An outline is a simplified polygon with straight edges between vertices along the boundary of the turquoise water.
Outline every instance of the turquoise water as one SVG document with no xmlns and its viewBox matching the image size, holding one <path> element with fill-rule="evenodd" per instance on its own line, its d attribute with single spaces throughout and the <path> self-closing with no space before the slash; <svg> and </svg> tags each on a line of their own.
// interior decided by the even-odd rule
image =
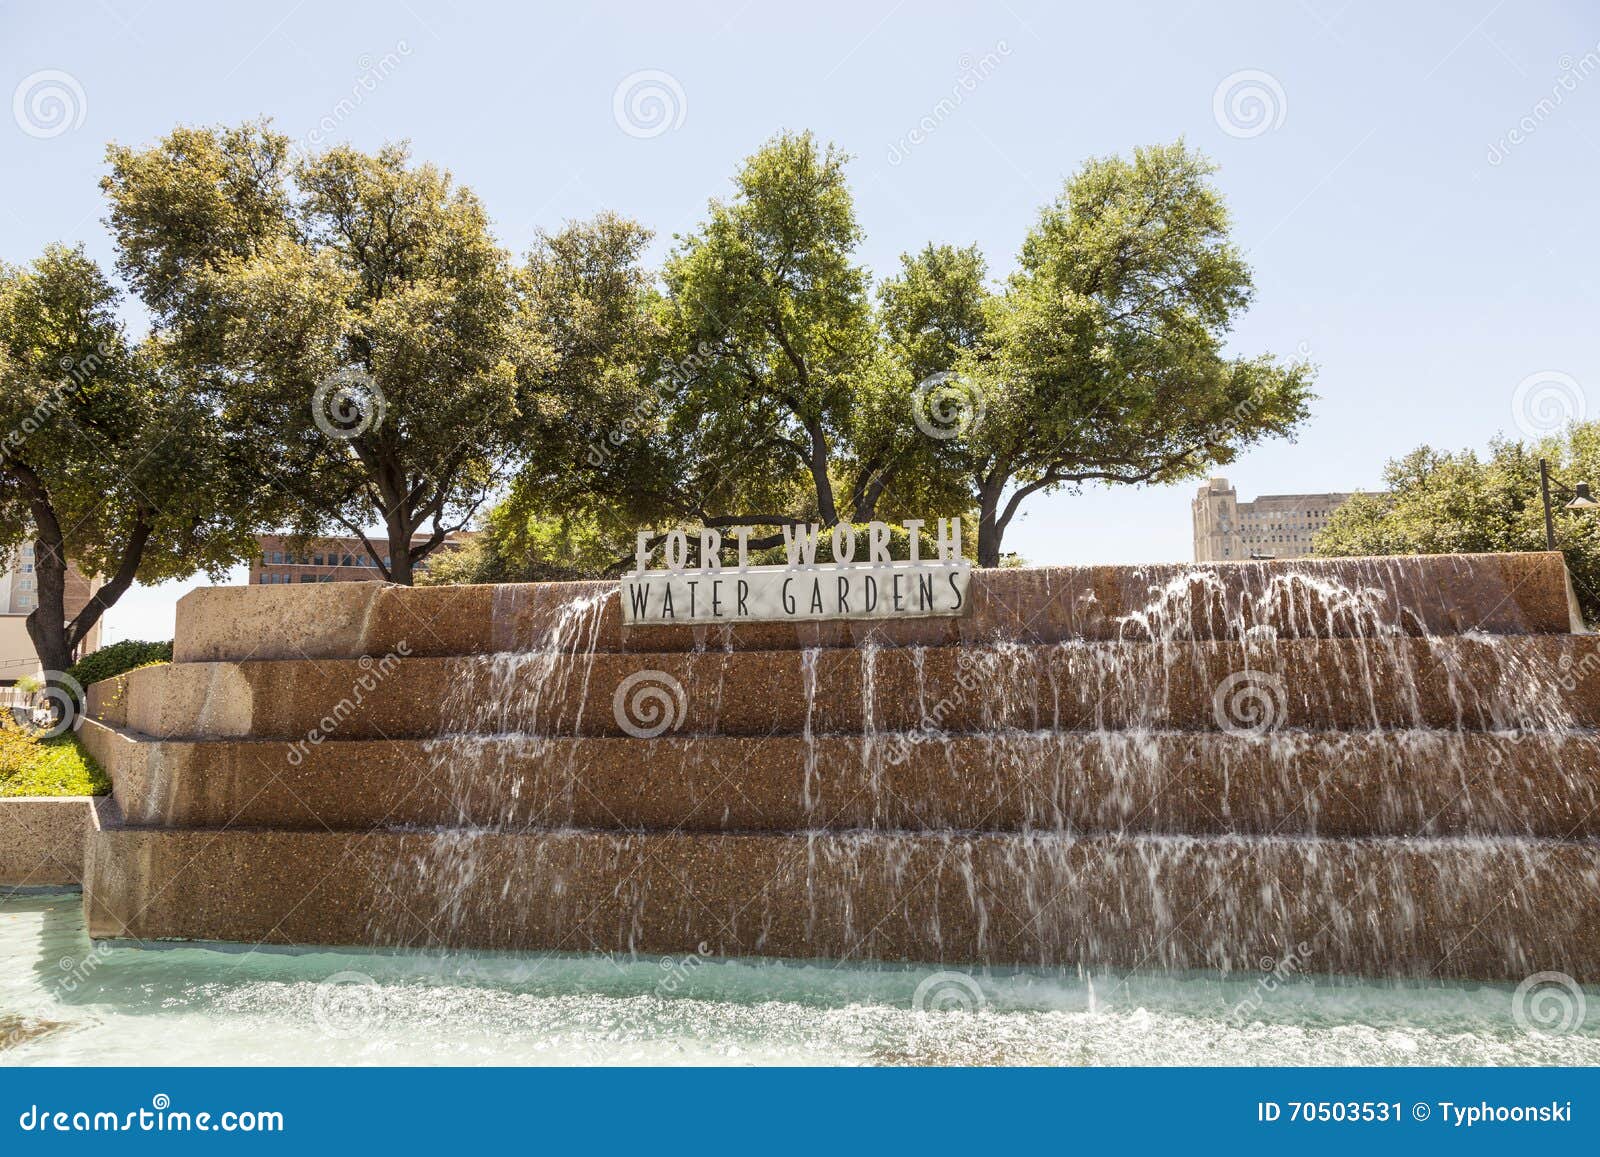
<svg viewBox="0 0 1600 1157">
<path fill-rule="evenodd" d="M 1021 971 L 961 973 L 936 969 L 690 958 L 628 960 L 589 956 L 383 954 L 96 946 L 86 938 L 77 894 L 0 896 L 0 1064 L 192 1064 L 1016 1064 L 1119 1065 L 1220 1064 L 1600 1065 L 1600 990 L 1563 992 L 1521 1008 L 1513 985 L 1429 986 L 1339 981 L 1295 974 L 1293 962 L 1262 961 L 1265 972 L 1227 979 L 1201 975 L 1084 976 Z"/>
</svg>

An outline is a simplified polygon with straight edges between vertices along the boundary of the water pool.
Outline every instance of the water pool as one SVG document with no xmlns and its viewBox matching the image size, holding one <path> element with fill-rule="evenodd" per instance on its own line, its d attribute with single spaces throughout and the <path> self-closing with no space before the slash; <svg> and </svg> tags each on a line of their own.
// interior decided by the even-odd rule
<svg viewBox="0 0 1600 1157">
<path fill-rule="evenodd" d="M 1286 974 L 1284 965 L 1250 976 L 1169 975 L 1083 976 L 1012 970 L 963 974 L 930 967 L 870 967 L 772 961 L 531 955 L 250 951 L 192 947 L 106 947 L 87 940 L 77 893 L 0 896 L 0 1063 L 37 1065 L 340 1064 L 1031 1064 L 1110 1065 L 1235 1064 L 1600 1065 L 1600 991 L 1556 993 L 1560 1031 L 1539 1032 L 1514 1013 L 1514 986 L 1370 983 Z"/>
</svg>

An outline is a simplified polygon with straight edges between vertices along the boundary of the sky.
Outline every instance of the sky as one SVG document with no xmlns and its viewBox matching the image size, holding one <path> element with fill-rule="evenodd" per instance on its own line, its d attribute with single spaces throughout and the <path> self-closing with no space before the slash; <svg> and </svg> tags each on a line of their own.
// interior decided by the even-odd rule
<svg viewBox="0 0 1600 1157">
<path fill-rule="evenodd" d="M 106 143 L 149 144 L 178 124 L 234 123 L 264 115 L 301 144 L 411 142 L 416 156 L 446 166 L 485 200 L 502 244 L 521 255 L 540 231 L 611 208 L 655 230 L 654 260 L 703 219 L 708 198 L 726 195 L 737 164 L 777 131 L 810 129 L 848 151 L 865 264 L 880 277 L 925 242 L 977 243 L 1002 277 L 1035 215 L 1085 159 L 1181 138 L 1210 155 L 1255 276 L 1256 302 L 1229 339 L 1235 353 L 1307 357 L 1318 366 L 1315 413 L 1296 440 L 1255 447 L 1225 469 L 1241 496 L 1380 488 L 1384 461 L 1422 445 L 1483 448 L 1495 434 L 1532 435 L 1600 409 L 1600 343 L 1593 320 L 1600 255 L 1600 7 L 1582 3 L 1404 4 L 1327 0 L 1272 4 L 901 2 L 554 5 L 432 2 L 82 3 L 0 1 L 0 99 L 11 94 L 11 118 L 0 115 L 0 261 L 26 262 L 49 242 L 81 243 L 109 268 L 114 260 L 98 186 Z M 1191 558 L 1190 485 L 1034 496 L 1005 545 L 1033 563 L 1140 562 Z M 106 640 L 171 637 L 175 600 L 199 578 L 131 591 L 106 617 Z"/>
</svg>

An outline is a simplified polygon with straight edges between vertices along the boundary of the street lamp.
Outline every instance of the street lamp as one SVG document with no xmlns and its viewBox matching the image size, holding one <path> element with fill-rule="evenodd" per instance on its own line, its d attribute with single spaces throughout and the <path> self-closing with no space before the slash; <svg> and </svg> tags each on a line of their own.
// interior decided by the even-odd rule
<svg viewBox="0 0 1600 1157">
<path fill-rule="evenodd" d="M 1551 486 L 1557 487 L 1559 497 L 1572 496 L 1563 508 L 1571 510 L 1600 509 L 1600 503 L 1592 497 L 1588 482 L 1580 482 L 1570 488 L 1552 477 L 1546 460 L 1541 457 L 1539 461 L 1541 492 L 1546 533 L 1547 549 L 1551 551 L 1556 550 L 1551 500 Z"/>
</svg>

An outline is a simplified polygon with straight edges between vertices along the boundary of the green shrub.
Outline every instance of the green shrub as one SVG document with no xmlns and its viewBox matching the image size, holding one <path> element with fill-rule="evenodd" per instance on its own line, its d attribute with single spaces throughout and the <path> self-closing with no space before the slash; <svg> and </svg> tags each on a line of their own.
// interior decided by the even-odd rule
<svg viewBox="0 0 1600 1157">
<path fill-rule="evenodd" d="M 139 667 L 172 660 L 173 648 L 172 641 L 156 642 L 126 640 L 99 649 L 81 658 L 68 669 L 66 674 L 84 688 L 95 682 L 118 675 Z"/>
<path fill-rule="evenodd" d="M 98 795 L 108 794 L 111 789 L 110 780 L 72 732 L 41 740 L 16 724 L 8 711 L 0 712 L 0 797 Z"/>
</svg>

